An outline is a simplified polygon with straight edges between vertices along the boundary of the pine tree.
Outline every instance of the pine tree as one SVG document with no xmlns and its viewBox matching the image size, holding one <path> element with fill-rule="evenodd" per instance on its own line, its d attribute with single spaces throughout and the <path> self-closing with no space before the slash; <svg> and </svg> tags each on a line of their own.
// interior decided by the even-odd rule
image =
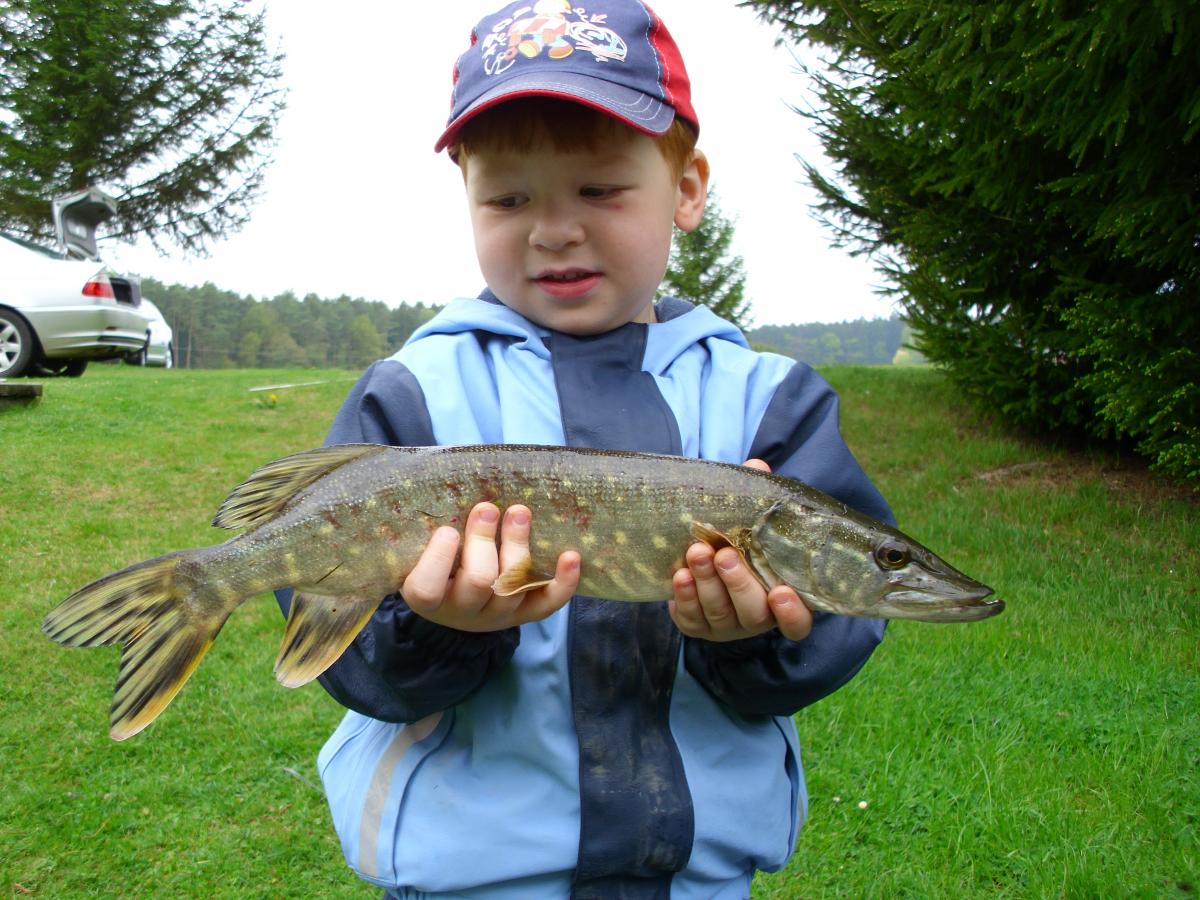
<svg viewBox="0 0 1200 900">
<path fill-rule="evenodd" d="M 839 241 L 872 256 L 895 287 L 924 354 L 943 365 L 959 387 L 1020 426 L 1132 438 L 1164 471 L 1200 480 L 1200 118 L 1200 6 L 1191 0 L 1068 2 L 1064 0 L 1014 0 L 1000 4 L 930 3 L 925 0 L 751 0 L 762 16 L 785 27 L 785 36 L 823 48 L 830 65 L 811 69 L 818 100 L 809 115 L 835 171 L 805 167 L 821 197 L 820 210 Z"/>
<path fill-rule="evenodd" d="M 280 82 L 282 55 L 267 50 L 262 13 L 248 13 L 242 0 L 127 0 L 121 3 L 97 3 L 92 0 L 7 0 L 0 8 L 0 228 L 39 241 L 53 236 L 49 205 L 51 197 L 96 185 L 117 197 L 121 207 L 110 227 L 120 238 L 148 237 L 160 248 L 167 241 L 195 251 L 245 223 L 262 181 L 268 148 L 284 101 Z"/>
<path fill-rule="evenodd" d="M 674 296 L 707 306 L 720 316 L 745 331 L 751 323 L 750 304 L 744 297 L 745 276 L 742 256 L 729 253 L 737 223 L 722 213 L 714 190 L 709 189 L 705 211 L 699 227 L 690 232 L 675 231 L 669 265 L 658 294 Z"/>
</svg>

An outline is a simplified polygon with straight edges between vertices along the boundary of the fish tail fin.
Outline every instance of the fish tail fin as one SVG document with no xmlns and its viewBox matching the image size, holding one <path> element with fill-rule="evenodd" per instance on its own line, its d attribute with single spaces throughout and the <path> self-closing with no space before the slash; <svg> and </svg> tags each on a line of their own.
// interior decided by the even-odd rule
<svg viewBox="0 0 1200 900">
<path fill-rule="evenodd" d="M 181 561 L 202 551 L 190 550 L 176 552 L 138 563 L 93 582 L 71 595 L 45 617 L 41 629 L 50 639 L 69 647 L 91 647 L 120 643 L 123 651 L 110 714 L 110 736 L 117 741 L 129 738 L 150 724 L 172 700 L 213 642 L 226 618 L 199 615 L 194 605 L 188 603 L 188 591 L 177 584 L 176 573 Z"/>
</svg>

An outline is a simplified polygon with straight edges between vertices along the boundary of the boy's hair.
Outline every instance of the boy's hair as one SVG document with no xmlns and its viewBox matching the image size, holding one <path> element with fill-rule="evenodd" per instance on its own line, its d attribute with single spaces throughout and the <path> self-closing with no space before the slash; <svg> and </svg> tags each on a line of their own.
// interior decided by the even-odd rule
<svg viewBox="0 0 1200 900">
<path fill-rule="evenodd" d="M 525 97 L 511 100 L 481 112 L 461 126 L 456 144 L 450 148 L 450 155 L 466 173 L 468 157 L 483 150 L 526 153 L 546 141 L 555 152 L 597 151 L 607 145 L 625 141 L 640 132 L 614 117 L 578 103 L 551 97 Z M 697 136 L 690 126 L 677 117 L 662 136 L 648 135 L 655 141 L 675 180 L 680 178 L 693 157 Z"/>
</svg>

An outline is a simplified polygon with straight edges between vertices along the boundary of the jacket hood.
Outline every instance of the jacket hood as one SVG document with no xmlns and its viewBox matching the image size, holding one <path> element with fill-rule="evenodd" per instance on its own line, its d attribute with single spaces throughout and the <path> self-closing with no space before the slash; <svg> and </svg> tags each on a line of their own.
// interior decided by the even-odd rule
<svg viewBox="0 0 1200 900">
<path fill-rule="evenodd" d="M 515 340 L 518 347 L 548 360 L 555 332 L 539 326 L 503 304 L 489 290 L 477 298 L 460 298 L 452 301 L 432 319 L 414 331 L 405 345 L 411 344 L 431 336 L 480 331 Z M 665 297 L 655 305 L 658 322 L 645 325 L 629 324 L 648 330 L 643 370 L 653 373 L 665 371 L 678 356 L 697 343 L 710 339 L 730 341 L 742 347 L 749 347 L 741 331 L 706 308 L 674 297 Z"/>
</svg>

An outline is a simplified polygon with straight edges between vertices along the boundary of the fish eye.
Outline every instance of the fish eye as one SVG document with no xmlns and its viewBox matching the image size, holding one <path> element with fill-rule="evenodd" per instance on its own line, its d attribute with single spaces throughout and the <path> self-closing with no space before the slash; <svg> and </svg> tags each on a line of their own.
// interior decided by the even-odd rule
<svg viewBox="0 0 1200 900">
<path fill-rule="evenodd" d="M 907 545 L 893 539 L 889 539 L 882 542 L 875 550 L 875 559 L 882 568 L 892 570 L 898 569 L 908 564 L 911 559 L 911 554 Z"/>
</svg>

